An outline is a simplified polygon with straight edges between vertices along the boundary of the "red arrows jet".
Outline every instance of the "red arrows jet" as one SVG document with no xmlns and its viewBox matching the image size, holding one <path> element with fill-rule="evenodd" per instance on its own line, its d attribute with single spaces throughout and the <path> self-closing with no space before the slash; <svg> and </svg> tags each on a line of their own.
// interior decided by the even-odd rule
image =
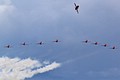
<svg viewBox="0 0 120 80">
<path fill-rule="evenodd" d="M 76 5 L 76 3 L 74 3 L 75 7 L 75 9 L 77 12 L 78 13 L 79 13 L 79 9 L 78 11 L 79 8 L 79 5 Z"/>
<path fill-rule="evenodd" d="M 24 45 L 29 45 L 27 44 L 25 42 L 20 45 L 26 46 Z"/>
<path fill-rule="evenodd" d="M 6 45 L 5 48 L 11 48 L 11 46 L 10 45 Z"/>
<path fill-rule="evenodd" d="M 109 45 L 105 44 L 101 46 L 107 47 Z"/>
<path fill-rule="evenodd" d="M 87 43 L 90 41 L 86 40 L 82 42 Z"/>
<path fill-rule="evenodd" d="M 42 41 L 40 41 L 42 42 L 36 43 L 40 45 L 44 44 Z"/>
<path fill-rule="evenodd" d="M 114 46 L 111 48 L 109 49 L 118 49 Z"/>
<path fill-rule="evenodd" d="M 96 42 L 92 44 L 97 45 L 98 45 L 98 42 Z"/>
<path fill-rule="evenodd" d="M 54 41 L 52 42 L 57 42 L 55 43 L 61 42 L 57 39 Z"/>
</svg>

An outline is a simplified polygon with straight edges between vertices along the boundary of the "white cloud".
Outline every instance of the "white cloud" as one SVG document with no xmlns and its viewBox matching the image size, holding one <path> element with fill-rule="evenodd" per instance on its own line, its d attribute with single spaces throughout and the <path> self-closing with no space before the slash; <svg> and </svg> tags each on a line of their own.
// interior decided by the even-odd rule
<svg viewBox="0 0 120 80">
<path fill-rule="evenodd" d="M 6 14 L 10 14 L 14 11 L 15 7 L 12 3 L 11 0 L 2 0 L 3 2 L 4 3 L 0 4 L 0 16 L 6 16 Z"/>
<path fill-rule="evenodd" d="M 5 14 L 3 13 L 10 12 L 10 13 L 14 10 L 14 6 L 12 5 L 0 5 L 0 14 Z"/>
<path fill-rule="evenodd" d="M 25 59 L 23 59 L 23 60 L 19 58 L 13 58 L 3 57 L 1 58 L 0 59 L 0 80 L 23 80 L 27 78 L 30 78 L 36 74 L 47 72 L 56 68 L 60 67 L 60 64 L 55 62 L 54 62 L 50 64 L 50 63 L 46 65 L 46 64 L 43 63 L 45 62 L 41 63 L 39 61 L 30 59 L 31 58 Z"/>
</svg>

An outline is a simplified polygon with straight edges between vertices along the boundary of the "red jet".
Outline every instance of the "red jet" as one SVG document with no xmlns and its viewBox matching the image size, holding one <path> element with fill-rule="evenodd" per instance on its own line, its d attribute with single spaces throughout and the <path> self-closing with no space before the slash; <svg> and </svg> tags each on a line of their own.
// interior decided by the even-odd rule
<svg viewBox="0 0 120 80">
<path fill-rule="evenodd" d="M 114 46 L 111 48 L 109 49 L 118 49 Z"/>
<path fill-rule="evenodd" d="M 74 3 L 75 7 L 75 9 L 77 12 L 78 13 L 79 13 L 79 9 L 78 11 L 79 8 L 79 5 L 76 5 L 76 3 Z"/>
<path fill-rule="evenodd" d="M 12 48 L 10 47 L 12 46 L 9 45 L 5 46 L 5 48 Z"/>
<path fill-rule="evenodd" d="M 90 41 L 86 40 L 82 42 L 87 43 Z"/>
<path fill-rule="evenodd" d="M 101 46 L 107 47 L 109 45 L 105 44 Z"/>
<path fill-rule="evenodd" d="M 24 45 L 29 45 L 27 44 L 25 42 L 20 45 L 26 46 Z"/>
<path fill-rule="evenodd" d="M 54 41 L 52 42 L 57 42 L 55 43 L 61 42 L 57 39 Z"/>
<path fill-rule="evenodd" d="M 42 41 L 36 44 L 42 45 L 44 43 Z"/>
<path fill-rule="evenodd" d="M 98 45 L 98 42 L 96 42 L 92 44 L 97 45 Z"/>
</svg>

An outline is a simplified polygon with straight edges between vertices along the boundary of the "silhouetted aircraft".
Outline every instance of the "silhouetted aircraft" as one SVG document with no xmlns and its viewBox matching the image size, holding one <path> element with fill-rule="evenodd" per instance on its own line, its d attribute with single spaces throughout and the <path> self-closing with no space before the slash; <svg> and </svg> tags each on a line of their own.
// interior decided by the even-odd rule
<svg viewBox="0 0 120 80">
<path fill-rule="evenodd" d="M 9 45 L 5 46 L 5 48 L 12 48 L 10 47 L 12 46 Z"/>
<path fill-rule="evenodd" d="M 22 46 L 29 45 L 24 42 L 20 45 L 24 45 Z"/>
<path fill-rule="evenodd" d="M 111 48 L 109 49 L 118 49 L 114 46 Z"/>
<path fill-rule="evenodd" d="M 44 43 L 42 41 L 36 44 L 42 45 Z"/>
<path fill-rule="evenodd" d="M 57 43 L 58 42 L 60 42 L 60 41 L 56 39 L 55 41 L 52 41 Z"/>
<path fill-rule="evenodd" d="M 75 7 L 75 9 L 77 12 L 78 13 L 79 13 L 79 9 L 78 11 L 79 5 L 76 5 L 76 3 L 74 3 Z"/>
<path fill-rule="evenodd" d="M 109 45 L 105 44 L 101 46 L 107 47 Z"/>
<path fill-rule="evenodd" d="M 86 40 L 82 42 L 87 43 L 90 41 Z"/>
<path fill-rule="evenodd" d="M 96 42 L 92 44 L 97 45 L 98 45 L 98 42 Z"/>
</svg>

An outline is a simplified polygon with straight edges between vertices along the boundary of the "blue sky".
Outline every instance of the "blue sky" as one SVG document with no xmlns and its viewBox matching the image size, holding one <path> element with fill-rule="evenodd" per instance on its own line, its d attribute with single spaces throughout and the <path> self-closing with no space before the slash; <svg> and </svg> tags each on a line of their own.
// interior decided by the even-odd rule
<svg viewBox="0 0 120 80">
<path fill-rule="evenodd" d="M 15 0 L 0 0 L 0 39 L 0 57 L 4 56 L 12 58 L 18 57 L 22 59 L 31 57 L 29 58 L 35 59 L 39 61 L 43 61 L 46 60 L 52 62 L 56 61 L 62 65 L 58 68 L 52 71 L 49 71 L 41 74 L 37 74 L 31 78 L 24 80 L 36 80 L 40 79 L 45 80 L 79 80 L 77 79 L 86 80 L 120 80 L 120 56 L 119 52 L 120 48 L 119 43 L 120 39 L 119 37 L 120 29 L 119 25 L 120 17 L 120 4 L 119 6 L 120 1 L 118 0 L 74 0 L 66 1 L 62 0 L 58 1 L 54 0 L 19 0 L 21 1 Z M 80 5 L 80 12 L 81 13 L 77 14 L 74 9 L 74 2 Z M 13 47 L 9 49 L 4 48 L 4 45 L 6 45 L 10 43 Z M 19 44 L 26 41 L 29 45 L 24 47 Z M 87 39 L 91 41 L 91 42 L 87 44 L 82 43 L 82 41 Z M 45 44 L 41 46 L 35 44 L 40 41 L 43 41 Z M 105 43 L 109 44 L 109 47 L 105 48 L 100 45 Z M 115 45 L 119 49 L 112 50 L 108 49 Z M 58 39 L 62 42 L 58 43 L 54 43 L 51 41 Z M 90 43 L 96 42 L 97 41 L 101 44 L 96 46 Z"/>
</svg>

